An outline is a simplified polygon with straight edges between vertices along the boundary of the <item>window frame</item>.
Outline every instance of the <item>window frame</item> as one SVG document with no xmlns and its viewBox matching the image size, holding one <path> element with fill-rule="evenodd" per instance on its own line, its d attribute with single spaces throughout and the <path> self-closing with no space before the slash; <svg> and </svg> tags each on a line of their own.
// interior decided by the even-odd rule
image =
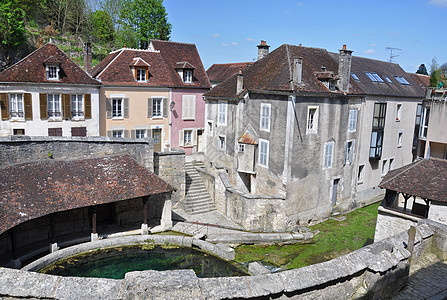
<svg viewBox="0 0 447 300">
<path fill-rule="evenodd" d="M 152 118 L 163 118 L 163 98 L 161 97 L 153 97 L 152 100 Z M 159 111 L 157 111 L 157 108 L 159 108 Z M 159 103 L 159 104 L 156 103 L 160 102 Z"/>
<path fill-rule="evenodd" d="M 394 75 L 394 78 L 402 85 L 410 85 L 410 83 L 402 76 L 398 75 Z"/>
<path fill-rule="evenodd" d="M 184 147 L 193 146 L 193 130 L 191 129 L 184 129 L 183 132 L 183 145 Z M 189 136 L 188 142 L 187 140 L 187 136 Z"/>
<path fill-rule="evenodd" d="M 196 99 L 196 95 L 182 95 L 182 120 L 196 120 L 195 115 Z"/>
<path fill-rule="evenodd" d="M 46 73 L 46 79 L 50 81 L 56 81 L 60 80 L 60 78 L 59 74 L 60 70 L 59 66 L 55 65 L 47 65 L 45 69 Z"/>
<path fill-rule="evenodd" d="M 139 82 L 147 82 L 147 69 L 145 68 L 136 68 L 135 73 L 136 77 L 136 81 Z"/>
<path fill-rule="evenodd" d="M 354 160 L 355 142 L 355 140 L 349 140 L 346 142 L 345 149 L 345 154 L 344 161 L 344 165 L 349 165 L 353 164 Z"/>
<path fill-rule="evenodd" d="M 62 107 L 61 94 L 47 94 L 47 114 L 49 119 L 62 119 Z M 50 107 L 54 109 L 50 112 Z M 57 97 L 57 101 L 55 100 Z"/>
<path fill-rule="evenodd" d="M 260 112 L 260 129 L 261 131 L 270 132 L 271 110 L 271 104 L 269 103 L 261 103 Z M 266 115 L 264 113 L 265 111 L 268 112 Z"/>
<path fill-rule="evenodd" d="M 402 104 L 400 103 L 399 102 L 396 106 L 396 120 L 398 123 L 401 119 L 402 108 Z"/>
<path fill-rule="evenodd" d="M 397 148 L 401 148 L 402 146 L 404 131 L 403 129 L 402 129 L 398 131 L 397 146 Z"/>
<path fill-rule="evenodd" d="M 147 129 L 134 129 L 135 131 L 135 139 L 142 139 L 146 138 L 147 133 Z M 141 133 L 143 133 L 143 134 L 142 138 L 141 135 L 140 137 Z"/>
<path fill-rule="evenodd" d="M 269 166 L 269 141 L 264 139 L 259 139 L 259 148 L 258 165 L 268 168 Z M 265 145 L 264 147 L 262 146 Z"/>
<path fill-rule="evenodd" d="M 84 95 L 82 94 L 71 94 L 70 97 L 71 117 L 73 119 L 84 119 L 85 115 L 84 108 Z"/>
<path fill-rule="evenodd" d="M 183 72 L 183 82 L 186 84 L 192 84 L 193 82 L 193 69 L 184 69 Z"/>
<path fill-rule="evenodd" d="M 364 178 L 365 166 L 366 165 L 359 165 L 358 170 L 357 179 L 357 183 L 359 184 L 363 183 Z"/>
<path fill-rule="evenodd" d="M 112 132 L 111 134 L 113 138 L 124 138 L 124 130 L 120 129 L 115 129 L 117 130 L 111 130 Z"/>
<path fill-rule="evenodd" d="M 112 117 L 112 119 L 123 119 L 124 117 L 124 98 L 122 97 L 112 97 L 111 99 L 112 109 L 111 113 Z"/>
<path fill-rule="evenodd" d="M 219 135 L 218 138 L 218 150 L 224 152 L 226 152 L 226 136 L 222 135 Z"/>
<path fill-rule="evenodd" d="M 323 162 L 323 169 L 331 169 L 333 165 L 334 155 L 334 149 L 335 141 L 324 142 Z M 330 152 L 329 150 L 330 148 Z"/>
<path fill-rule="evenodd" d="M 356 73 L 351 72 L 351 77 L 356 81 L 360 81 L 359 77 L 355 74 Z"/>
<path fill-rule="evenodd" d="M 227 124 L 228 106 L 228 105 L 227 101 L 219 101 L 218 104 L 218 109 L 217 124 L 226 126 Z"/>
<path fill-rule="evenodd" d="M 354 132 L 356 131 L 357 119 L 358 113 L 358 109 L 354 108 L 350 108 L 352 109 L 349 109 L 348 123 L 348 132 Z"/>
<path fill-rule="evenodd" d="M 384 135 L 384 129 L 386 121 L 386 115 L 387 103 L 379 102 L 374 102 L 372 129 L 370 143 L 369 159 L 380 159 L 382 154 L 383 143 Z"/>
<path fill-rule="evenodd" d="M 318 125 L 319 117 L 318 119 L 319 113 L 319 106 L 308 106 L 307 111 L 306 133 L 307 134 L 314 134 L 318 132 Z M 314 111 L 314 114 L 311 114 L 312 111 Z"/>
<path fill-rule="evenodd" d="M 22 93 L 10 93 L 9 95 L 8 93 L 9 109 L 9 115 L 11 119 L 20 120 L 24 119 L 25 117 L 24 94 Z M 20 95 L 20 99 L 17 99 L 19 95 Z M 20 111 L 20 107 L 21 105 L 21 109 Z"/>
<path fill-rule="evenodd" d="M 239 142 L 238 147 L 238 152 L 240 153 L 244 153 L 245 151 L 245 144 L 240 144 Z"/>
</svg>

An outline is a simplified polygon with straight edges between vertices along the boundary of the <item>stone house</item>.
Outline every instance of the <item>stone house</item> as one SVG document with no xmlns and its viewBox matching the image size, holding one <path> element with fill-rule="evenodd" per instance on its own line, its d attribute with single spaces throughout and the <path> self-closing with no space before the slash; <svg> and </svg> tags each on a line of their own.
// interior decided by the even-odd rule
<svg viewBox="0 0 447 300">
<path fill-rule="evenodd" d="M 352 56 L 352 52 L 344 46 L 339 53 L 330 53 L 322 49 L 283 45 L 270 53 L 262 52 L 257 62 L 215 87 L 205 95 L 207 105 L 206 156 L 210 166 L 216 167 L 217 178 L 228 177 L 220 194 L 215 195 L 216 206 L 226 214 L 241 223 L 244 218 L 252 218 L 252 223 L 243 225 L 249 230 L 283 230 L 296 224 L 306 224 L 323 219 L 334 212 L 350 210 L 369 201 L 381 192 L 377 187 L 383 174 L 376 166 L 393 161 L 392 166 L 398 167 L 411 162 L 412 135 L 401 135 L 402 131 L 413 133 L 414 129 L 417 103 L 422 100 L 423 92 L 415 83 L 398 65 Z M 237 207 L 241 207 L 255 195 L 275 196 L 282 199 L 270 199 L 264 207 L 250 208 L 250 213 L 260 218 L 254 218 Z M 237 201 L 230 203 L 228 190 L 234 188 L 240 191 Z M 256 222 L 260 219 L 269 219 L 270 224 Z M 373 115 L 380 124 L 373 124 Z"/>
<path fill-rule="evenodd" d="M 93 69 L 93 76 L 103 83 L 101 91 L 101 135 L 106 135 L 111 137 L 154 138 L 154 151 L 159 152 L 172 147 L 179 147 L 184 149 L 187 154 L 202 150 L 202 139 L 204 128 L 204 114 L 205 104 L 202 98 L 202 94 L 209 89 L 210 85 L 195 45 L 182 43 L 152 40 L 148 48 L 144 50 L 124 48 L 111 53 Z"/>
<path fill-rule="evenodd" d="M 90 76 L 68 57 L 55 44 L 47 43 L 4 71 L 0 73 L 0 96 L 1 110 L 0 135 L 6 136 L 15 135 L 42 136 L 99 136 L 99 91 L 101 83 Z"/>
</svg>

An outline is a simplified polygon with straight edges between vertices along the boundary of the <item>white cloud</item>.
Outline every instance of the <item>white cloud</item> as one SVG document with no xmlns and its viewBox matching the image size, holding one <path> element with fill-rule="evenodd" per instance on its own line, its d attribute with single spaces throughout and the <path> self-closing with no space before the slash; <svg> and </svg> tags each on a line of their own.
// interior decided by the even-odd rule
<svg viewBox="0 0 447 300">
<path fill-rule="evenodd" d="M 364 50 L 363 53 L 366 54 L 374 54 L 377 52 L 373 49 L 366 49 L 368 50 Z"/>
<path fill-rule="evenodd" d="M 372 42 L 371 47 L 376 47 L 376 45 L 377 44 L 373 43 Z"/>
<path fill-rule="evenodd" d="M 222 43 L 222 46 L 227 47 L 231 46 L 227 43 Z"/>
<path fill-rule="evenodd" d="M 222 46 L 227 47 L 233 46 L 237 46 L 240 45 L 236 42 L 232 42 L 231 44 L 229 43 L 222 43 Z"/>
<path fill-rule="evenodd" d="M 429 3 L 429 4 L 442 7 L 447 7 L 447 0 L 430 0 Z"/>
<path fill-rule="evenodd" d="M 246 40 L 249 41 L 255 41 L 255 39 L 253 38 L 247 37 Z"/>
<path fill-rule="evenodd" d="M 219 37 L 221 35 L 219 33 L 215 33 L 214 35 L 213 33 L 213 37 Z"/>
<path fill-rule="evenodd" d="M 239 45 L 238 44 L 237 42 L 234 42 L 230 45 L 235 46 Z"/>
<path fill-rule="evenodd" d="M 298 2 L 297 5 L 301 7 L 304 6 L 304 3 L 300 2 Z"/>
</svg>

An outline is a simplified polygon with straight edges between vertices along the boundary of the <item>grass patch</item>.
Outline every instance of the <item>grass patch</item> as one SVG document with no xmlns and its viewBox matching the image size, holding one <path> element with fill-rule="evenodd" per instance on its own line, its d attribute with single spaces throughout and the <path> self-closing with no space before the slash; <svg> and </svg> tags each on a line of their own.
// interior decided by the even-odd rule
<svg viewBox="0 0 447 300">
<path fill-rule="evenodd" d="M 378 209 L 380 202 L 378 202 L 345 215 L 346 220 L 342 221 L 337 221 L 331 219 L 316 225 L 308 227 L 312 230 L 317 230 L 321 231 L 310 242 L 285 245 L 241 245 L 236 248 L 236 261 L 241 262 L 264 261 L 288 269 L 292 269 L 310 265 L 329 260 L 361 248 L 373 242 Z"/>
</svg>

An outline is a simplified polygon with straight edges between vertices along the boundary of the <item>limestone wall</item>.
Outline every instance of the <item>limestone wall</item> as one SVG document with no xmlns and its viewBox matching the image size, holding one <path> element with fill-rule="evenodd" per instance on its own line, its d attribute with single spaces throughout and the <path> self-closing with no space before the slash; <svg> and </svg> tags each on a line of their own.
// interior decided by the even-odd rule
<svg viewBox="0 0 447 300">
<path fill-rule="evenodd" d="M 423 219 L 415 216 L 411 216 L 407 214 L 401 213 L 395 210 L 384 208 L 383 206 L 379 206 L 375 232 L 374 241 L 379 241 L 407 230 L 412 226 L 416 225 L 418 221 Z"/>
<path fill-rule="evenodd" d="M 123 280 L 65 277 L 55 276 L 4 268 L 0 268 L 0 295 L 15 298 L 78 299 L 239 299 L 281 298 L 294 299 L 355 299 L 359 298 L 374 299 L 388 298 L 399 291 L 407 283 L 409 272 L 409 261 L 410 253 L 403 247 L 408 241 L 408 234 L 404 232 L 398 235 L 385 239 L 336 259 L 306 267 L 265 275 L 241 277 L 198 278 L 192 270 L 128 272 Z M 412 261 L 416 260 L 421 253 L 434 249 L 440 253 L 447 253 L 447 226 L 428 220 L 422 220 L 417 227 L 414 252 Z M 98 242 L 105 244 L 110 242 L 106 240 Z"/>
<path fill-rule="evenodd" d="M 185 151 L 177 149 L 171 149 L 171 151 L 159 152 L 154 152 L 154 173 L 174 187 L 176 191 L 172 193 L 172 199 L 173 205 L 183 200 L 185 196 L 185 191 L 186 181 L 184 168 L 185 158 Z"/>
<path fill-rule="evenodd" d="M 115 154 L 129 154 L 141 165 L 152 171 L 153 171 L 153 138 L 141 140 L 117 138 L 99 137 L 40 137 L 18 136 L 0 137 L 0 166 L 3 166 L 15 163 L 20 163 L 38 160 L 47 160 L 50 153 L 54 159 L 89 158 Z"/>
<path fill-rule="evenodd" d="M 215 176 L 206 170 L 202 168 L 197 168 L 197 170 L 200 175 L 202 179 L 206 189 L 212 200 L 214 201 L 215 197 Z"/>
</svg>

